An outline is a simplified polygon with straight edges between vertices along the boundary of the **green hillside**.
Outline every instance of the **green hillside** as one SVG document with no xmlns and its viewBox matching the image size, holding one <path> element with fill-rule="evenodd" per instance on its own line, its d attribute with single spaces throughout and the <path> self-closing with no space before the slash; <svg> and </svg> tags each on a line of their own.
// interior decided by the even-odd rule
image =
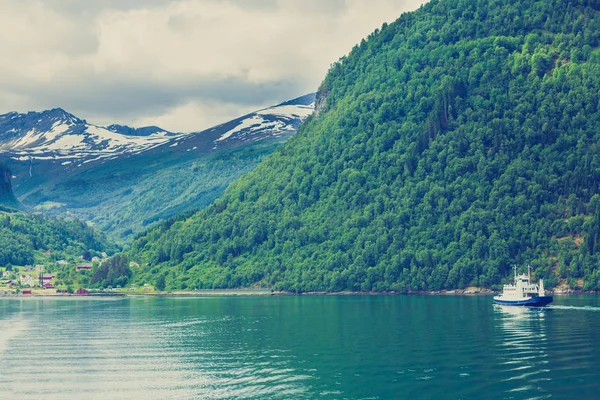
<svg viewBox="0 0 600 400">
<path fill-rule="evenodd" d="M 157 221 L 165 220 L 181 212 L 203 208 L 210 204 L 224 192 L 227 185 L 256 166 L 263 157 L 273 152 L 279 144 L 280 140 L 267 140 L 268 143 L 233 149 L 224 150 L 216 154 L 186 154 L 178 156 L 159 154 L 143 154 L 137 157 L 125 158 L 108 163 L 95 165 L 79 173 L 72 175 L 51 168 L 45 160 L 41 160 L 44 166 L 36 166 L 37 179 L 31 178 L 26 187 L 16 187 L 17 193 L 30 192 L 22 197 L 24 204 L 35 205 L 34 209 L 47 215 L 60 216 L 67 214 L 89 222 L 97 229 L 105 233 L 110 239 L 120 243 L 130 242 L 134 235 L 148 228 Z M 25 174 L 29 165 L 19 164 L 21 175 Z M 55 162 L 60 169 L 61 163 Z"/>
<path fill-rule="evenodd" d="M 510 274 L 511 266 L 532 264 L 536 277 L 544 277 L 549 288 L 560 283 L 591 289 L 599 289 L 600 237 L 600 52 L 600 7 L 596 1 L 539 0 L 511 1 L 505 0 L 436 0 L 376 31 L 333 66 L 319 89 L 318 111 L 286 145 L 234 184 L 208 209 L 167 222 L 135 240 L 129 257 L 143 264 L 137 280 L 165 279 L 167 288 L 266 286 L 291 291 L 434 290 L 497 285 Z"/>
<path fill-rule="evenodd" d="M 0 268 L 12 265 L 20 266 L 31 265 L 37 262 L 54 261 L 64 258 L 78 259 L 86 251 L 96 253 L 106 252 L 113 253 L 118 249 L 105 239 L 103 235 L 96 232 L 84 223 L 76 220 L 55 219 L 21 212 L 0 212 Z"/>
</svg>

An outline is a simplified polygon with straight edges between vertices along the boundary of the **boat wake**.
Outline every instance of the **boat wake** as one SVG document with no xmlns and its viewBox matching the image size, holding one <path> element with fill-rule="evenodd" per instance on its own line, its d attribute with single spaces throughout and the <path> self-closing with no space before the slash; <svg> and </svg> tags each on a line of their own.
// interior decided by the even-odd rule
<svg viewBox="0 0 600 400">
<path fill-rule="evenodd" d="M 544 307 L 547 309 L 570 310 L 576 310 L 589 311 L 600 312 L 600 307 L 588 306 L 567 306 L 555 305 Z"/>
</svg>

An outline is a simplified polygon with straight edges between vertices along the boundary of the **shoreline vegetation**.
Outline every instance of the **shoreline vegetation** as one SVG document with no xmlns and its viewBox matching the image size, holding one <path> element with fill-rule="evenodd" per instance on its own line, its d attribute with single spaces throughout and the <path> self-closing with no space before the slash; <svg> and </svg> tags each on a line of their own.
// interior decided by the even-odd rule
<svg viewBox="0 0 600 400">
<path fill-rule="evenodd" d="M 216 297 L 244 297 L 267 296 L 416 296 L 461 296 L 494 295 L 500 292 L 486 288 L 475 288 L 471 288 L 442 291 L 422 291 L 398 292 L 391 291 L 381 292 L 352 292 L 348 291 L 336 292 L 310 292 L 298 293 L 282 291 L 276 291 L 268 289 L 209 289 L 190 291 L 172 291 L 137 293 L 127 293 L 127 291 L 106 293 L 107 292 L 91 292 L 88 294 L 82 295 L 74 293 L 52 293 L 42 290 L 35 290 L 30 294 L 7 290 L 0 291 L 0 298 L 11 298 L 15 297 L 22 298 L 83 298 L 90 297 L 94 298 L 103 297 Z M 553 295 L 586 294 L 600 294 L 600 291 L 589 291 L 557 290 L 557 291 L 547 291 Z"/>
</svg>

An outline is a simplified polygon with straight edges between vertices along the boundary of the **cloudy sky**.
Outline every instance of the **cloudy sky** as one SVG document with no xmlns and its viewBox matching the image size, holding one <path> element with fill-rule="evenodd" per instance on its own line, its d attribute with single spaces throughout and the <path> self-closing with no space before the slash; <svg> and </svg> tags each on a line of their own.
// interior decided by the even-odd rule
<svg viewBox="0 0 600 400">
<path fill-rule="evenodd" d="M 354 44 L 385 22 L 393 22 L 403 12 L 416 9 L 425 0 L 78 0 L 0 0 L 0 35 L 3 39 L 0 66 L 0 112 L 40 110 L 61 107 L 95 124 L 121 123 L 136 126 L 157 125 L 169 130 L 185 132 L 204 129 L 251 111 L 315 91 L 331 63 L 349 51 Z"/>
</svg>

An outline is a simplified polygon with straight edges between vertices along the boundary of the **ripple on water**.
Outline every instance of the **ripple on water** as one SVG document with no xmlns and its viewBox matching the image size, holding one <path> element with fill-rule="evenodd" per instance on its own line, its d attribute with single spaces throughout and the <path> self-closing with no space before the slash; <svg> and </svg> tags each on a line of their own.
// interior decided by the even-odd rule
<svg viewBox="0 0 600 400">
<path fill-rule="evenodd" d="M 211 324 L 227 322 L 232 318 L 221 318 L 217 321 L 201 318 L 160 324 L 132 323 L 124 315 L 114 314 L 111 319 L 100 320 L 92 318 L 82 320 L 67 312 L 57 324 L 49 324 L 44 314 L 36 315 L 45 323 L 31 325 L 23 319 L 6 319 L 0 326 L 0 350 L 4 351 L 0 374 L 0 398 L 66 398 L 80 396 L 87 398 L 221 398 L 270 398 L 301 397 L 306 391 L 305 383 L 312 377 L 289 367 L 285 352 L 278 351 L 259 354 L 244 349 L 242 343 L 233 343 L 225 338 L 236 335 L 220 327 L 224 335 L 214 337 L 206 343 L 206 348 L 197 348 L 193 343 L 186 343 L 195 329 Z M 246 361 L 253 359 L 260 361 L 254 365 Z M 218 348 L 221 344 L 231 347 L 226 350 Z M 261 358 L 268 360 L 260 363 Z"/>
<path fill-rule="evenodd" d="M 0 325 L 0 355 L 9 347 L 9 342 L 15 339 L 20 336 L 20 334 L 28 329 L 29 323 L 25 316 L 21 315 L 22 316 L 10 318 L 1 322 Z"/>
<path fill-rule="evenodd" d="M 211 301 L 158 299 L 115 302 L 61 302 L 53 307 L 51 302 L 22 302 L 12 314 L 0 308 L 0 338 L 2 345 L 0 368 L 0 398 L 27 398 L 48 400 L 69 398 L 220 399 L 293 399 L 442 398 L 479 399 L 484 394 L 493 399 L 568 398 L 575 390 L 584 398 L 594 398 L 599 353 L 592 327 L 600 328 L 594 313 L 583 310 L 557 309 L 540 312 L 502 311 L 479 299 L 392 297 L 380 299 L 353 299 L 283 298 L 250 300 L 216 299 Z M 18 325 L 24 315 L 27 323 Z"/>
</svg>

